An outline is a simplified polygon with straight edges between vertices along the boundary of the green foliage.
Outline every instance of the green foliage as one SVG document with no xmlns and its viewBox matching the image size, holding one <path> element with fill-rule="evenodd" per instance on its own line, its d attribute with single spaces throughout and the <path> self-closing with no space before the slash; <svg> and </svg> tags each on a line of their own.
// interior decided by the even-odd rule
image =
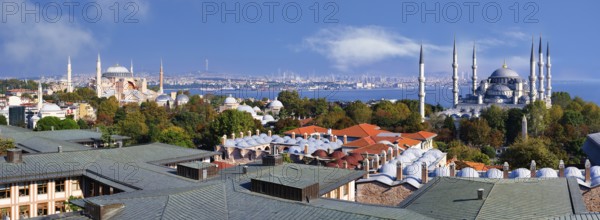
<svg viewBox="0 0 600 220">
<path fill-rule="evenodd" d="M 282 158 L 284 163 L 293 163 L 292 159 L 291 159 L 289 154 L 285 153 L 283 155 L 282 153 Z"/>
<path fill-rule="evenodd" d="M 38 131 L 48 131 L 53 129 L 55 130 L 59 130 L 60 128 L 61 120 L 57 117 L 52 116 L 48 116 L 41 119 L 37 122 L 35 130 Z"/>
<path fill-rule="evenodd" d="M 557 105 L 561 107 L 563 109 L 567 108 L 570 104 L 572 102 L 570 94 L 566 92 L 553 92 L 552 95 L 552 103 L 553 105 Z"/>
<path fill-rule="evenodd" d="M 344 110 L 346 111 L 347 116 L 351 118 L 354 122 L 358 124 L 363 123 L 371 123 L 371 120 L 373 112 L 370 107 L 363 103 L 359 101 L 358 101 L 350 103 Z"/>
<path fill-rule="evenodd" d="M 559 159 L 554 153 L 549 150 L 550 141 L 548 139 L 540 138 L 535 138 L 531 137 L 526 140 L 520 139 L 508 148 L 501 156 L 502 160 L 507 162 L 513 167 L 529 167 L 532 160 L 535 160 L 538 167 L 553 167 L 553 168 L 558 166 Z"/>
<path fill-rule="evenodd" d="M 159 134 L 157 140 L 162 143 L 164 143 L 190 148 L 195 148 L 190 135 L 182 128 L 175 126 L 171 126 L 166 129 L 162 130 Z"/>
<path fill-rule="evenodd" d="M 505 131 L 505 122 L 508 117 L 507 111 L 495 105 L 492 105 L 492 106 L 488 108 L 483 110 L 480 117 L 485 118 L 491 128 L 501 131 Z"/>
<path fill-rule="evenodd" d="M 0 115 L 0 125 L 7 125 L 8 123 L 7 124 L 7 119 L 4 115 Z"/>
<path fill-rule="evenodd" d="M 219 143 L 219 137 L 226 135 L 230 135 L 233 133 L 237 134 L 240 132 L 254 131 L 257 127 L 254 120 L 250 114 L 246 112 L 242 112 L 235 110 L 226 110 L 217 116 L 214 121 L 209 124 L 207 131 L 206 139 L 204 139 L 209 147 L 213 147 Z"/>
<path fill-rule="evenodd" d="M 491 129 L 487 122 L 487 120 L 483 118 L 476 118 L 469 120 L 465 119 L 461 120 L 460 125 L 460 139 L 465 143 L 477 146 L 483 146 L 489 144 Z"/>
<path fill-rule="evenodd" d="M 583 115 L 579 112 L 571 110 L 566 110 L 568 111 L 565 111 L 563 116 L 560 122 L 564 125 L 578 126 L 584 123 L 584 119 Z"/>
<path fill-rule="evenodd" d="M 404 120 L 408 118 L 411 113 L 410 109 L 405 103 L 401 102 L 392 103 L 388 101 L 383 101 L 373 106 L 374 110 L 373 113 L 372 122 L 377 125 L 383 128 L 383 129 L 394 130 L 394 128 L 402 125 Z M 419 121 L 420 124 L 420 118 Z"/>
<path fill-rule="evenodd" d="M 78 125 L 80 129 L 90 129 L 90 127 L 87 121 L 86 121 L 82 119 L 78 119 L 77 122 Z"/>
<path fill-rule="evenodd" d="M 61 130 L 76 129 L 80 129 L 80 127 L 76 121 L 72 119 L 67 118 L 60 121 L 59 125 L 59 129 Z"/>
<path fill-rule="evenodd" d="M 522 121 L 523 113 L 521 109 L 512 108 L 514 109 L 509 109 L 507 113 L 507 117 L 505 125 L 506 125 L 506 140 L 509 145 L 513 143 L 519 136 L 521 132 Z"/>
<path fill-rule="evenodd" d="M 490 158 L 494 158 L 496 156 L 496 152 L 494 148 L 490 146 L 485 146 L 481 148 L 481 152 L 488 156 Z"/>
<path fill-rule="evenodd" d="M 147 142 L 146 136 L 149 130 L 147 125 L 145 122 L 145 116 L 141 112 L 137 111 L 132 111 L 127 113 L 124 120 L 120 121 L 115 125 L 118 130 L 118 134 L 124 135 L 130 137 L 129 143 L 140 143 Z"/>
<path fill-rule="evenodd" d="M 100 100 L 97 112 L 97 124 L 104 125 L 112 125 L 117 111 L 119 108 L 119 104 L 115 97 L 111 96 L 110 98 L 106 99 L 102 99 Z"/>
<path fill-rule="evenodd" d="M 15 147 L 14 141 L 11 139 L 4 138 L 0 138 L 0 155 L 5 155 L 7 150 Z"/>
<path fill-rule="evenodd" d="M 526 106 L 523 111 L 525 112 L 528 122 L 528 127 L 529 133 L 535 136 L 538 136 L 542 134 L 549 124 L 550 121 L 549 112 L 544 101 L 535 101 L 534 103 Z"/>
<path fill-rule="evenodd" d="M 110 126 L 101 126 L 99 127 L 102 133 L 101 138 L 106 148 L 107 147 L 113 147 L 112 144 L 113 141 L 111 136 L 117 134 L 118 131 L 116 127 Z"/>
<path fill-rule="evenodd" d="M 300 121 L 292 118 L 284 118 L 286 119 L 281 119 L 276 122 L 274 128 L 274 132 L 277 134 L 282 134 L 286 131 L 294 129 L 300 127 Z"/>
<path fill-rule="evenodd" d="M 451 158 L 455 157 L 459 160 L 466 161 L 480 162 L 485 164 L 488 165 L 490 164 L 490 160 L 488 156 L 480 151 L 479 149 L 466 146 L 457 141 L 452 141 L 448 146 L 448 157 Z"/>
<path fill-rule="evenodd" d="M 73 196 L 70 196 L 68 200 L 67 199 L 66 203 L 68 206 L 69 210 L 76 212 L 76 211 L 80 211 L 82 209 L 79 206 L 75 205 L 72 203 L 71 202 L 71 201 L 81 199 L 81 198 Z"/>
</svg>

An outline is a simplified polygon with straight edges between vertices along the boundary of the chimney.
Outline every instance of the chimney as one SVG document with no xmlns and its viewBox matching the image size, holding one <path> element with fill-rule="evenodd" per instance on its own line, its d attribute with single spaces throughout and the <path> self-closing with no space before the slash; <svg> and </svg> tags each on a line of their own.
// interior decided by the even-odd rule
<svg viewBox="0 0 600 220">
<path fill-rule="evenodd" d="M 535 160 L 532 160 L 530 166 L 531 175 L 530 176 L 531 178 L 535 178 L 536 176 L 536 164 Z"/>
<path fill-rule="evenodd" d="M 364 167 L 364 171 L 365 169 L 366 173 L 364 177 L 364 178 L 368 179 L 369 178 L 370 162 L 368 159 L 368 158 L 365 157 L 364 162 L 363 160 Z"/>
<path fill-rule="evenodd" d="M 304 133 L 303 136 L 304 139 L 308 139 L 308 134 L 306 133 Z"/>
<path fill-rule="evenodd" d="M 240 138 L 243 138 L 244 137 L 244 133 L 242 132 L 240 132 Z"/>
<path fill-rule="evenodd" d="M 332 130 L 330 127 L 327 131 L 327 134 L 331 135 L 332 134 Z"/>
<path fill-rule="evenodd" d="M 328 154 L 332 154 L 333 152 L 332 148 L 328 148 L 327 151 Z"/>
<path fill-rule="evenodd" d="M 347 135 L 344 135 L 343 138 L 343 143 L 344 145 L 347 144 Z"/>
<path fill-rule="evenodd" d="M 382 166 L 386 164 L 387 160 L 387 154 L 385 150 L 382 150 L 381 155 L 382 155 L 381 158 L 382 162 Z"/>
<path fill-rule="evenodd" d="M 559 162 L 559 177 L 565 177 L 565 172 L 564 174 L 565 166 L 564 162 L 565 161 L 561 160 Z"/>
<path fill-rule="evenodd" d="M 247 165 L 242 167 L 242 172 L 243 174 L 247 174 L 248 170 L 248 166 Z"/>
<path fill-rule="evenodd" d="M 392 148 L 388 148 L 387 157 L 388 157 L 387 160 L 390 161 L 392 160 L 393 152 Z"/>
<path fill-rule="evenodd" d="M 170 95 L 173 100 L 177 100 L 176 99 L 177 92 L 171 92 Z"/>
<path fill-rule="evenodd" d="M 22 163 L 22 150 L 17 148 L 7 149 L 7 162 L 10 163 Z"/>
<path fill-rule="evenodd" d="M 422 176 L 421 179 L 422 177 L 422 184 L 426 184 L 428 181 L 428 169 L 427 164 L 426 162 L 422 162 L 421 172 Z"/>
<path fill-rule="evenodd" d="M 508 179 L 509 177 L 509 166 L 508 162 L 504 162 L 503 167 L 503 175 L 504 179 Z"/>
<path fill-rule="evenodd" d="M 61 153 L 62 151 L 62 146 L 58 146 L 58 153 Z"/>
<path fill-rule="evenodd" d="M 291 137 L 293 139 L 297 138 L 296 137 L 296 136 L 295 132 L 292 132 Z"/>
<path fill-rule="evenodd" d="M 236 137 L 235 133 L 232 133 L 231 135 L 232 139 L 234 139 L 235 141 Z"/>
<path fill-rule="evenodd" d="M 260 131 L 261 130 L 257 129 L 256 128 L 255 133 L 258 137 L 260 135 Z"/>
<path fill-rule="evenodd" d="M 51 131 L 54 131 L 54 126 L 51 126 Z"/>
<path fill-rule="evenodd" d="M 329 135 L 329 141 L 332 142 L 334 141 L 334 139 L 333 135 Z"/>
<path fill-rule="evenodd" d="M 252 133 L 249 129 L 247 132 L 247 136 L 250 137 L 252 136 Z"/>
<path fill-rule="evenodd" d="M 317 139 L 317 140 L 321 140 L 321 133 L 316 133 L 318 134 Z"/>
<path fill-rule="evenodd" d="M 343 167 L 344 169 L 348 169 L 348 163 L 345 159 L 343 162 Z"/>
<path fill-rule="evenodd" d="M 456 175 L 456 165 L 453 161 L 449 166 L 449 173 L 450 177 L 455 177 Z"/>
<path fill-rule="evenodd" d="M 395 156 L 397 159 L 400 155 L 400 148 L 397 144 L 395 147 Z"/>
<path fill-rule="evenodd" d="M 221 139 L 221 145 L 223 145 L 224 146 L 227 139 L 227 136 L 225 135 L 223 135 Z"/>
<path fill-rule="evenodd" d="M 483 200 L 483 197 L 484 189 L 482 188 L 478 189 L 477 192 L 478 200 Z"/>
<path fill-rule="evenodd" d="M 586 183 L 590 181 L 591 177 L 590 179 L 590 172 L 591 164 L 589 160 L 590 159 L 586 159 L 585 164 L 585 181 Z"/>
<path fill-rule="evenodd" d="M 268 136 L 271 137 L 272 135 L 272 131 L 270 130 L 268 130 Z"/>
<path fill-rule="evenodd" d="M 333 142 L 337 142 L 338 138 L 336 135 L 333 135 Z"/>
<path fill-rule="evenodd" d="M 309 151 L 308 153 L 309 149 L 309 145 L 307 144 L 305 144 L 304 147 L 304 153 L 305 155 L 309 155 Z"/>
<path fill-rule="evenodd" d="M 396 165 L 397 165 L 396 167 L 397 171 L 396 169 L 396 174 L 397 178 L 396 179 L 397 181 L 401 181 L 403 178 L 403 169 L 402 162 L 400 161 L 398 161 Z"/>
</svg>

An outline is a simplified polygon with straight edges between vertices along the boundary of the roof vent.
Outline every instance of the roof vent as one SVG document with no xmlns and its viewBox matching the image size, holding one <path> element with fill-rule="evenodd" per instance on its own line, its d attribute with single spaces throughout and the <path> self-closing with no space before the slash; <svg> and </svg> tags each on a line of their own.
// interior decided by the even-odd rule
<svg viewBox="0 0 600 220">
<path fill-rule="evenodd" d="M 94 219 L 98 219 L 101 220 L 105 219 L 109 219 L 113 217 L 121 211 L 122 211 L 125 206 L 125 205 L 121 203 L 111 204 L 102 205 L 90 202 L 86 202 L 85 207 L 85 213 Z"/>
<path fill-rule="evenodd" d="M 62 146 L 58 146 L 58 153 L 61 153 L 62 151 Z"/>
<path fill-rule="evenodd" d="M 485 189 L 481 188 L 477 190 L 478 200 L 483 200 L 483 196 L 484 190 Z"/>
</svg>

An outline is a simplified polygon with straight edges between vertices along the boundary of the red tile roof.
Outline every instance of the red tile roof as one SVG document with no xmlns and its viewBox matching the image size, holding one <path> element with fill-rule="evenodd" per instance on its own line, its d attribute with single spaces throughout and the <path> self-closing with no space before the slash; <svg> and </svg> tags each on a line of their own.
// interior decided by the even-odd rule
<svg viewBox="0 0 600 220">
<path fill-rule="evenodd" d="M 302 127 L 290 130 L 285 132 L 285 134 L 291 135 L 293 131 L 297 135 L 302 135 L 305 133 L 309 134 L 309 135 L 313 133 L 327 133 L 327 129 L 325 128 L 313 125 L 310 126 Z"/>
<path fill-rule="evenodd" d="M 224 169 L 235 166 L 234 164 L 230 164 L 222 161 L 215 161 L 211 163 L 216 164 L 219 170 Z"/>
<path fill-rule="evenodd" d="M 418 140 L 425 140 L 433 138 L 437 136 L 437 134 L 431 132 L 423 131 L 418 131 L 420 132 L 412 133 L 402 133 L 402 137 L 405 137 Z"/>
<path fill-rule="evenodd" d="M 350 127 L 340 130 L 333 130 L 332 133 L 339 136 L 347 135 L 349 137 L 360 137 L 375 136 L 380 133 L 389 133 L 391 132 L 385 130 L 381 130 L 378 126 L 369 124 L 362 123 L 364 124 L 361 124 Z"/>
<path fill-rule="evenodd" d="M 300 122 L 300 126 L 302 127 L 313 121 L 313 118 L 307 118 L 305 119 L 299 120 Z"/>
<path fill-rule="evenodd" d="M 344 145 L 345 146 L 349 147 L 353 147 L 358 148 L 368 146 L 376 143 L 376 141 L 371 137 L 364 137 L 357 140 L 355 140 Z"/>
</svg>

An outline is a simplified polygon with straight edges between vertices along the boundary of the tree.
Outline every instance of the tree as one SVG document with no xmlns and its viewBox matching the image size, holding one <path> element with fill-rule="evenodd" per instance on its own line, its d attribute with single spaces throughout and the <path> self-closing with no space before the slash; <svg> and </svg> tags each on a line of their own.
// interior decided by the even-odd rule
<svg viewBox="0 0 600 220">
<path fill-rule="evenodd" d="M 276 122 L 274 128 L 275 133 L 278 134 L 282 134 L 286 131 L 294 129 L 300 127 L 300 121 L 292 118 L 284 118 L 286 119 L 281 119 Z"/>
<path fill-rule="evenodd" d="M 544 101 L 535 101 L 535 102 L 526 106 L 523 110 L 526 114 L 528 122 L 529 134 L 536 136 L 541 135 L 548 125 L 551 118 L 548 115 L 548 110 Z"/>
<path fill-rule="evenodd" d="M 59 130 L 60 128 L 61 121 L 58 117 L 50 116 L 46 116 L 48 117 L 44 117 L 37 122 L 35 130 L 38 131 L 43 131 L 54 130 Z"/>
<path fill-rule="evenodd" d="M 78 119 L 77 122 L 78 125 L 80 129 L 89 129 L 90 127 L 86 121 L 82 119 Z"/>
<path fill-rule="evenodd" d="M 12 139 L 2 138 L 0 138 L 0 155 L 5 155 L 8 149 L 11 149 L 15 147 L 14 142 Z"/>
<path fill-rule="evenodd" d="M 485 164 L 488 165 L 490 164 L 490 160 L 488 156 L 480 151 L 479 149 L 466 146 L 457 141 L 452 141 L 448 146 L 448 157 L 451 158 L 455 157 L 459 160 L 466 161 L 480 162 Z"/>
<path fill-rule="evenodd" d="M 553 92 L 552 95 L 551 100 L 552 98 L 552 103 L 553 105 L 557 105 L 561 107 L 563 109 L 567 108 L 572 101 L 569 93 L 565 92 Z"/>
<path fill-rule="evenodd" d="M 581 112 L 577 112 L 572 110 L 569 110 L 565 111 L 563 116 L 560 122 L 564 125 L 578 126 L 583 124 L 584 122 L 584 118 Z"/>
<path fill-rule="evenodd" d="M 514 108 L 508 110 L 507 115 L 508 115 L 506 121 L 505 126 L 506 124 L 506 141 L 509 145 L 513 143 L 520 134 L 521 132 L 521 125 L 522 121 L 523 113 L 521 109 Z"/>
<path fill-rule="evenodd" d="M 101 100 L 97 111 L 97 123 L 103 125 L 112 125 L 116 113 L 119 108 L 119 104 L 115 97 L 111 96 L 110 98 Z"/>
<path fill-rule="evenodd" d="M 8 123 L 7 124 L 7 119 L 4 115 L 0 115 L 0 125 L 7 125 Z"/>
<path fill-rule="evenodd" d="M 112 140 L 112 135 L 115 135 L 117 132 L 117 128 L 116 128 L 112 126 L 102 126 L 102 125 L 99 127 L 102 133 L 101 138 L 104 145 L 104 147 L 112 147 L 113 139 Z"/>
<path fill-rule="evenodd" d="M 235 110 L 226 110 L 217 116 L 214 121 L 209 124 L 204 140 L 207 145 L 206 148 L 211 148 L 218 144 L 221 136 L 225 135 L 229 135 L 233 133 L 237 134 L 240 132 L 254 131 L 257 128 L 253 118 L 249 113 Z"/>
<path fill-rule="evenodd" d="M 503 109 L 495 105 L 493 105 L 488 108 L 483 110 L 480 117 L 485 118 L 491 128 L 504 132 L 505 130 L 505 122 L 508 116 L 506 111 Z"/>
<path fill-rule="evenodd" d="M 76 129 L 80 129 L 79 125 L 78 124 L 75 120 L 67 118 L 60 121 L 59 125 L 59 129 L 62 130 Z"/>
<path fill-rule="evenodd" d="M 118 123 L 116 126 L 118 130 L 120 135 L 128 136 L 132 138 L 128 141 L 131 143 L 143 143 L 148 141 L 146 136 L 148 133 L 148 127 L 145 122 L 145 118 L 143 114 L 139 111 L 135 112 L 136 111 L 127 113 L 126 118 Z"/>
<path fill-rule="evenodd" d="M 487 120 L 483 118 L 476 118 L 471 120 L 463 119 L 460 124 L 460 137 L 463 142 L 477 146 L 484 146 L 489 144 L 489 140 L 491 129 L 487 122 Z"/>
<path fill-rule="evenodd" d="M 553 168 L 558 166 L 558 157 L 548 149 L 549 140 L 540 138 L 531 137 L 526 140 L 522 139 L 519 139 L 504 152 L 501 157 L 503 161 L 507 162 L 513 167 L 529 167 L 532 160 L 535 160 L 537 167 L 549 167 Z"/>
<path fill-rule="evenodd" d="M 363 123 L 370 123 L 371 121 L 372 116 L 373 112 L 370 107 L 360 101 L 356 101 L 349 104 L 345 109 L 346 113 L 354 122 L 358 124 Z"/>
<path fill-rule="evenodd" d="M 171 126 L 166 129 L 162 130 L 159 134 L 157 139 L 159 142 L 180 146 L 182 147 L 193 148 L 195 147 L 191 139 L 191 136 L 187 134 L 187 132 L 182 128 L 175 126 Z"/>
<path fill-rule="evenodd" d="M 385 129 L 393 130 L 396 126 L 401 126 L 403 121 L 407 119 L 411 113 L 409 107 L 405 104 L 401 102 L 398 102 L 394 104 L 388 101 L 383 101 L 373 106 L 374 110 L 373 112 L 372 123 L 373 123 Z"/>
<path fill-rule="evenodd" d="M 488 156 L 490 158 L 494 158 L 496 156 L 496 152 L 494 148 L 489 146 L 485 146 L 481 148 L 481 152 Z"/>
</svg>

